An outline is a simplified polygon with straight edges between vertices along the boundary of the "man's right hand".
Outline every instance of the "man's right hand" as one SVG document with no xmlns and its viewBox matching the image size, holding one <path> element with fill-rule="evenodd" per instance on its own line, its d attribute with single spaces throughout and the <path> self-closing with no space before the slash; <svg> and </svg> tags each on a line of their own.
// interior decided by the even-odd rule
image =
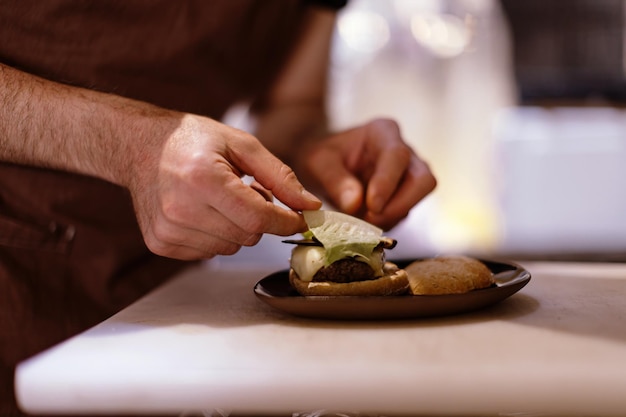
<svg viewBox="0 0 626 417">
<path fill-rule="evenodd" d="M 0 64 L 0 160 L 20 164 L 58 169 L 98 177 L 128 188 L 132 196 L 138 221 L 146 244 L 155 254 L 180 259 L 198 259 L 234 253 L 243 245 L 254 245 L 264 233 L 288 235 L 305 230 L 305 224 L 299 210 L 320 208 L 321 202 L 305 191 L 291 169 L 274 156 L 253 136 L 208 118 L 180 113 L 122 97 L 52 82 Z M 269 192 L 291 209 L 285 209 L 266 200 Z M 246 174 L 255 178 L 258 186 L 252 187 L 242 182 L 241 176 Z"/>
<path fill-rule="evenodd" d="M 321 202 L 305 190 L 291 169 L 270 153 L 254 136 L 204 117 L 185 115 L 179 120 L 179 124 L 165 140 L 156 140 L 150 145 L 141 144 L 137 156 L 133 158 L 128 183 L 133 198 L 138 219 L 145 241 L 150 250 L 159 255 L 180 259 L 202 259 L 221 254 L 226 255 L 235 253 L 243 246 L 255 245 L 264 233 L 287 236 L 307 229 L 299 210 L 320 208 Z M 243 174 L 253 176 L 257 183 L 292 210 L 282 208 L 272 202 L 240 178 Z"/>
</svg>

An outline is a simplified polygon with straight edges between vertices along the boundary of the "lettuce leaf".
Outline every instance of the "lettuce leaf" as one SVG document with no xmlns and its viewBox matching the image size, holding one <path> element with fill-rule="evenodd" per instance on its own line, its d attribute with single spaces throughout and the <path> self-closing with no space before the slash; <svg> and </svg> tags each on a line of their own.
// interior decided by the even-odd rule
<svg viewBox="0 0 626 417">
<path fill-rule="evenodd" d="M 303 215 L 311 233 L 321 242 L 325 249 L 325 266 L 346 257 L 357 257 L 364 262 L 368 262 L 374 249 L 380 242 L 383 231 L 379 228 L 355 217 L 343 213 L 327 210 L 316 210 L 312 211 L 303 211 Z"/>
</svg>

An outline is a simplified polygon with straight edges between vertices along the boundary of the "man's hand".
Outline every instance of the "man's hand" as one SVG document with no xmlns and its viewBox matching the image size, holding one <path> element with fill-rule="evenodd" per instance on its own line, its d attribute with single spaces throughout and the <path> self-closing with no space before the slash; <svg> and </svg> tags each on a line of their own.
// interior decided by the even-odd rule
<svg viewBox="0 0 626 417">
<path fill-rule="evenodd" d="M 243 245 L 255 245 L 264 232 L 287 236 L 306 229 L 305 223 L 298 211 L 319 208 L 321 204 L 318 199 L 306 192 L 291 169 L 275 157 L 253 136 L 208 118 L 176 112 L 126 98 L 51 82 L 0 64 L 0 105 L 0 140 L 0 160 L 21 164 L 46 167 L 99 177 L 129 189 L 145 242 L 152 251 L 159 255 L 182 259 L 210 258 L 216 254 L 233 254 Z M 284 209 L 267 200 L 272 194 L 292 210 Z M 240 176 L 248 174 L 258 182 L 252 186 L 243 183 Z"/>
<path fill-rule="evenodd" d="M 436 181 L 429 168 L 402 139 L 398 125 L 392 120 L 378 119 L 364 125 L 329 137 L 314 143 L 299 158 L 299 165 L 303 168 L 307 178 L 315 183 L 333 204 L 343 211 L 360 217 L 385 229 L 389 229 L 407 216 L 411 208 L 432 191 L 436 185 Z"/>
<path fill-rule="evenodd" d="M 310 18 L 290 58 L 272 86 L 253 108 L 256 119 L 256 134 L 271 151 L 292 166 L 305 184 L 313 186 L 340 210 L 356 215 L 386 229 L 391 228 L 408 215 L 409 210 L 435 187 L 436 181 L 428 167 L 401 138 L 397 124 L 390 120 L 376 120 L 363 126 L 318 140 L 328 131 L 325 108 L 327 87 L 327 73 L 330 62 L 329 54 L 336 15 L 326 10 L 312 10 Z"/>
<path fill-rule="evenodd" d="M 233 254 L 243 246 L 253 246 L 266 233 L 287 236 L 307 229 L 299 210 L 320 208 L 321 202 L 305 190 L 291 169 L 275 157 L 252 136 L 207 118 L 186 115 L 164 143 L 157 141 L 153 149 L 143 149 L 144 157 L 133 159 L 139 163 L 132 170 L 129 182 L 140 226 L 148 248 L 158 255 L 181 259 L 194 259 L 209 258 L 218 254 Z M 271 194 L 293 210 L 286 210 L 269 201 Z M 252 185 L 245 184 L 240 177 L 245 174 L 253 176 L 257 182 Z"/>
</svg>

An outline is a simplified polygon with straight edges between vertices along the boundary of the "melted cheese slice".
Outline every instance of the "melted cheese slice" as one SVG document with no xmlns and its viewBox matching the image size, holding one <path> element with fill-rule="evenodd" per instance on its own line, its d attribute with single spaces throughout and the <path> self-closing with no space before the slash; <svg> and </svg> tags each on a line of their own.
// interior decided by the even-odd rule
<svg viewBox="0 0 626 417">
<path fill-rule="evenodd" d="M 292 267 L 301 280 L 308 282 L 312 280 L 316 272 L 324 266 L 324 262 L 325 252 L 323 247 L 298 245 L 292 251 L 290 263 Z"/>
<path fill-rule="evenodd" d="M 292 251 L 290 262 L 291 266 L 302 281 L 310 282 L 318 271 L 325 266 L 325 251 L 323 247 L 317 246 L 313 246 L 297 245 Z M 370 265 L 379 276 L 383 276 L 384 254 L 383 250 L 375 250 L 370 257 L 361 259 L 358 257 L 355 259 Z"/>
</svg>

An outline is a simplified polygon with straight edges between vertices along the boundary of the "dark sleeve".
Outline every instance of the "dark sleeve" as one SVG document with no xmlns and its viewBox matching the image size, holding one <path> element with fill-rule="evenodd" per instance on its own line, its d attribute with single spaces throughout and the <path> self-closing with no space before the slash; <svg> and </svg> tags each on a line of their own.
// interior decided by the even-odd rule
<svg viewBox="0 0 626 417">
<path fill-rule="evenodd" d="M 345 7 L 348 2 L 348 0 L 305 0 L 305 2 L 311 5 L 323 7 L 328 8 L 335 10 L 338 10 L 344 7 Z"/>
</svg>

